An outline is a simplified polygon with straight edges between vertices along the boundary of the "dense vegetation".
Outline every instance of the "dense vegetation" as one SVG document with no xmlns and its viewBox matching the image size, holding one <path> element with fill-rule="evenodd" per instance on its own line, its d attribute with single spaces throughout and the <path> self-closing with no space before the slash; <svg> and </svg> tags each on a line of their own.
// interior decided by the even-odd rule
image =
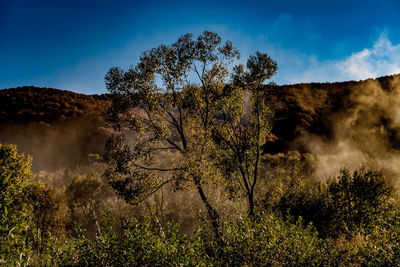
<svg viewBox="0 0 400 267">
<path fill-rule="evenodd" d="M 158 194 L 135 206 L 124 204 L 95 170 L 102 167 L 93 163 L 92 169 L 78 170 L 65 174 L 64 178 L 70 182 L 67 187 L 50 186 L 50 181 L 38 175 L 34 179 L 29 168 L 31 159 L 17 153 L 15 145 L 0 145 L 1 196 L 1 244 L 0 259 L 3 264 L 11 266 L 18 265 L 104 266 L 181 265 L 322 265 L 399 265 L 400 250 L 399 225 L 400 207 L 397 194 L 381 173 L 363 169 L 352 172 L 343 170 L 337 177 L 326 182 L 318 182 L 307 176 L 313 167 L 312 156 L 295 152 L 262 157 L 267 168 L 276 175 L 272 178 L 262 175 L 257 204 L 258 212 L 251 217 L 240 206 L 241 201 L 236 199 L 236 204 L 214 195 L 210 201 L 223 201 L 217 210 L 223 212 L 221 229 L 222 245 L 218 243 L 207 221 L 207 214 L 202 213 L 199 199 L 186 193 L 173 193 L 170 189 L 160 190 Z M 37 181 L 43 179 L 47 184 Z"/>
<path fill-rule="evenodd" d="M 21 265 L 78 266 L 211 266 L 265 265 L 270 266 L 352 266 L 400 266 L 400 205 L 398 193 L 397 147 L 396 140 L 398 126 L 393 116 L 396 112 L 376 103 L 361 106 L 359 94 L 371 84 L 383 90 L 385 97 L 396 91 L 395 77 L 359 82 L 281 86 L 264 82 L 274 75 L 278 66 L 268 55 L 258 52 L 249 58 L 246 66 L 229 66 L 239 54 L 230 42 L 223 42 L 217 34 L 207 31 L 195 38 L 188 33 L 171 45 L 163 45 L 143 53 L 139 63 L 127 70 L 112 67 L 106 76 L 106 83 L 111 95 L 89 96 L 47 89 L 23 88 L 0 91 L 3 117 L 1 125 L 35 123 L 38 128 L 59 126 L 63 134 L 53 136 L 67 139 L 69 126 L 76 125 L 87 132 L 78 136 L 79 145 L 87 145 L 79 153 L 71 149 L 80 165 L 66 163 L 63 170 L 47 168 L 39 172 L 31 170 L 32 158 L 18 153 L 16 145 L 0 144 L 0 264 L 11 266 Z M 322 170 L 336 166 L 338 151 L 324 151 L 327 147 L 336 150 L 343 142 L 366 158 L 362 163 L 379 162 L 334 170 L 335 175 L 326 175 Z M 329 142 L 315 153 L 306 142 L 315 144 L 314 135 Z M 368 121 L 357 114 L 369 115 L 371 106 L 376 117 Z M 335 127 L 347 117 L 352 117 L 348 127 Z M 187 79 L 191 74 L 198 78 L 197 83 Z M 105 143 L 104 150 L 90 143 Z M 57 151 L 61 155 L 71 142 Z M 98 130 L 105 125 L 109 127 L 99 134 Z M 368 93 L 376 98 L 376 90 Z"/>
</svg>

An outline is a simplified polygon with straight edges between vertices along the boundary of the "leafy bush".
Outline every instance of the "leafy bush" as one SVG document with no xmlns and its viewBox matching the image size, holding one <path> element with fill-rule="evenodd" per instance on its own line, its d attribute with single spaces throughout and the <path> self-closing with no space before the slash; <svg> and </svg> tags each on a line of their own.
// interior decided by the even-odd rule
<svg viewBox="0 0 400 267">
<path fill-rule="evenodd" d="M 261 266 L 263 265 L 272 266 L 315 265 L 319 262 L 320 254 L 322 256 L 320 242 L 317 232 L 311 224 L 307 224 L 300 218 L 295 222 L 284 220 L 280 215 L 265 215 L 259 216 L 256 221 L 250 218 L 245 218 L 237 222 L 231 222 L 227 224 L 224 237 L 225 245 L 223 249 L 224 253 L 220 259 L 222 265 L 235 266 L 252 265 Z"/>
<path fill-rule="evenodd" d="M 285 192 L 276 207 L 283 213 L 287 212 L 294 217 L 301 217 L 307 222 L 312 222 L 321 236 L 337 237 L 344 234 L 350 237 L 360 232 L 368 233 L 376 227 L 383 224 L 394 215 L 395 207 L 395 197 L 393 188 L 388 184 L 382 174 L 371 170 L 357 170 L 351 175 L 348 170 L 343 169 L 338 177 L 327 182 L 327 184 L 321 184 L 314 183 L 302 184 Z"/>
<path fill-rule="evenodd" d="M 0 263 L 4 262 L 11 263 L 23 260 L 25 254 L 26 244 L 26 229 L 28 221 L 28 215 L 24 206 L 23 197 L 23 191 L 27 184 L 28 180 L 32 178 L 32 173 L 30 169 L 31 163 L 31 159 L 17 153 L 17 148 L 13 145 L 6 145 L 0 144 Z"/>
<path fill-rule="evenodd" d="M 93 240 L 85 238 L 84 233 L 80 230 L 78 238 L 67 241 L 64 245 L 66 249 L 58 254 L 56 261 L 58 265 L 63 266 L 175 266 L 190 265 L 203 266 L 210 265 L 211 261 L 207 256 L 202 248 L 201 240 L 197 238 L 191 242 L 177 232 L 177 226 L 172 224 L 167 227 L 156 226 L 149 220 L 140 224 L 137 220 L 126 221 L 121 233 L 112 226 L 111 220 L 108 218 L 107 223 L 102 232 Z"/>
<path fill-rule="evenodd" d="M 383 221 L 393 216 L 394 208 L 393 189 L 386 181 L 382 174 L 371 170 L 362 170 L 355 171 L 352 176 L 348 170 L 342 170 L 338 178 L 328 183 L 329 205 L 329 219 L 330 225 L 329 234 L 333 235 L 341 233 L 350 233 L 362 229 L 367 232 L 372 228 L 383 223 Z"/>
<path fill-rule="evenodd" d="M 57 192 L 41 183 L 31 183 L 30 159 L 17 153 L 15 146 L 0 145 L 0 253 L 0 264 L 10 265 L 91 266 L 231 266 L 253 265 L 282 266 L 400 266 L 400 206 L 394 190 L 382 174 L 371 170 L 360 169 L 352 173 L 344 169 L 336 178 L 324 183 L 315 181 L 308 177 L 313 171 L 312 157 L 295 152 L 264 157 L 275 170 L 265 175 L 257 200 L 264 205 L 264 213 L 242 218 L 244 212 L 226 217 L 221 227 L 221 239 L 217 241 L 210 225 L 194 223 L 193 228 L 197 230 L 193 238 L 187 238 L 176 224 L 171 224 L 172 219 L 158 221 L 157 205 L 152 206 L 147 202 L 152 218 L 142 213 L 124 218 L 123 212 L 117 216 L 111 210 L 102 220 L 102 216 L 110 203 L 106 200 L 110 193 L 94 175 L 77 176 L 65 190 L 70 209 L 82 209 L 82 213 L 88 218 L 87 225 L 81 224 L 75 217 L 77 235 L 70 235 L 58 226 L 57 215 L 63 202 Z M 88 229 L 98 227 L 97 232 L 80 230 L 81 225 Z M 271 213 L 275 208 L 279 212 Z"/>
</svg>

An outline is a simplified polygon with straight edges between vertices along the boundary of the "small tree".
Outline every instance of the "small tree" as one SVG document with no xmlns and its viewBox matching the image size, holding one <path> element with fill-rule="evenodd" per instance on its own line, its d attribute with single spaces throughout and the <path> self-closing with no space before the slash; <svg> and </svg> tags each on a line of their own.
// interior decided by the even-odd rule
<svg viewBox="0 0 400 267">
<path fill-rule="evenodd" d="M 139 203 L 165 185 L 170 183 L 176 189 L 182 189 L 191 186 L 195 188 L 205 206 L 217 240 L 221 240 L 218 213 L 211 202 L 205 188 L 216 181 L 220 182 L 227 172 L 221 166 L 221 160 L 233 162 L 245 154 L 256 153 L 249 168 L 249 157 L 240 162 L 241 166 L 248 164 L 246 171 L 250 171 L 257 176 L 260 153 L 260 144 L 264 143 L 268 123 L 265 119 L 266 112 L 262 90 L 256 89 L 265 79 L 270 77 L 276 70 L 276 64 L 267 56 L 259 53 L 250 59 L 247 66 L 250 71 L 244 72 L 242 67 L 236 67 L 234 76 L 239 86 L 231 86 L 226 84 L 229 73 L 229 66 L 240 54 L 229 41 L 223 43 L 217 34 L 206 31 L 194 40 L 192 34 L 185 34 L 170 46 L 163 45 L 145 52 L 136 66 L 125 72 L 118 68 L 112 68 L 105 77 L 108 90 L 113 94 L 113 105 L 108 117 L 117 132 L 106 144 L 106 152 L 104 158 L 108 165 L 105 175 L 116 192 L 130 203 Z M 241 138 L 246 145 L 238 153 L 233 146 L 229 154 L 220 153 L 226 146 L 217 140 L 231 139 L 236 137 Z M 253 95 L 250 119 L 245 124 L 247 114 L 243 106 L 243 94 L 248 85 Z M 254 210 L 253 195 L 257 177 L 247 191 L 251 207 L 250 214 Z M 230 131 L 240 130 L 243 125 L 248 133 L 238 136 Z M 132 139 L 128 140 L 129 130 L 133 130 Z"/>
<path fill-rule="evenodd" d="M 37 253 L 40 261 L 42 253 L 45 251 L 46 246 L 46 242 L 52 232 L 55 233 L 61 222 L 60 220 L 59 213 L 62 206 L 63 200 L 59 194 L 53 189 L 48 187 L 40 182 L 36 182 L 28 185 L 25 189 L 24 192 L 26 202 L 31 215 L 31 221 L 33 226 L 32 235 L 33 247 Z"/>
<path fill-rule="evenodd" d="M 0 144 L 0 260 L 12 260 L 13 257 L 19 257 L 25 244 L 25 239 L 23 234 L 25 226 L 27 225 L 27 215 L 23 199 L 23 191 L 29 181 L 33 176 L 31 169 L 31 158 L 17 153 L 17 149 L 15 145 L 6 145 Z"/>
<path fill-rule="evenodd" d="M 89 174 L 85 176 L 78 175 L 74 178 L 72 182 L 68 185 L 65 191 L 68 206 L 74 216 L 77 208 L 81 211 L 85 219 L 87 219 L 89 224 L 92 224 L 95 228 L 97 234 L 101 234 L 101 229 L 98 212 L 100 207 L 106 199 L 110 197 L 111 193 L 109 188 L 107 184 L 103 184 L 94 177 L 96 176 Z"/>
</svg>

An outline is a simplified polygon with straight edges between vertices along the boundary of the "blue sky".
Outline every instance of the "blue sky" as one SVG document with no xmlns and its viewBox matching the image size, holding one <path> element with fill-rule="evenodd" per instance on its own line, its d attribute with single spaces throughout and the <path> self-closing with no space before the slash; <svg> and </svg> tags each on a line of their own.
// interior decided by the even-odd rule
<svg viewBox="0 0 400 267">
<path fill-rule="evenodd" d="M 60 88 L 88 94 L 105 92 L 104 77 L 109 68 L 116 66 L 126 68 L 136 63 L 142 51 L 149 49 L 164 43 L 172 43 L 181 35 L 188 32 L 199 34 L 205 30 L 211 30 L 230 40 L 240 50 L 243 60 L 257 51 L 266 52 L 277 61 L 279 70 L 273 80 L 279 84 L 302 82 L 316 82 L 354 80 L 391 74 L 400 72 L 400 1 L 382 0 L 370 1 L 342 0 L 254 1 L 133 1 L 111 0 L 0 0 L 0 89 L 28 85 Z"/>
</svg>

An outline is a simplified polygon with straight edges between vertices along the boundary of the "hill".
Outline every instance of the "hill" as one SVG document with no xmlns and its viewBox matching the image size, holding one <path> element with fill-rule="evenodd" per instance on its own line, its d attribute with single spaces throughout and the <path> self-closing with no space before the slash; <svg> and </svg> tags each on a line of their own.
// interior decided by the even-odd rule
<svg viewBox="0 0 400 267">
<path fill-rule="evenodd" d="M 272 89 L 269 94 L 270 105 L 274 113 L 274 122 L 273 133 L 279 138 L 278 141 L 271 145 L 269 150 L 274 152 L 285 151 L 292 149 L 307 150 L 303 142 L 294 142 L 302 138 L 305 134 L 317 136 L 327 142 L 336 142 L 338 129 L 347 118 L 360 115 L 360 108 L 365 116 L 357 119 L 367 121 L 369 125 L 365 127 L 373 127 L 383 125 L 386 129 L 391 131 L 391 135 L 397 135 L 397 130 L 390 125 L 396 119 L 389 111 L 386 103 L 371 103 L 373 97 L 377 101 L 386 99 L 392 97 L 397 99 L 396 96 L 399 86 L 400 74 L 359 81 L 352 81 L 329 83 L 304 83 L 298 84 L 277 86 Z M 372 122 L 368 116 L 370 112 L 375 112 Z M 400 147 L 391 136 L 391 141 L 393 146 Z M 359 126 L 360 121 L 355 121 L 353 127 Z M 387 98 L 381 99 L 383 95 Z"/>
<path fill-rule="evenodd" d="M 396 123 L 397 116 L 392 107 L 388 107 L 384 102 L 392 99 L 388 105 L 396 106 L 396 96 L 400 75 L 392 75 L 369 80 L 328 83 L 307 83 L 279 86 L 275 86 L 268 92 L 268 99 L 273 115 L 273 133 L 277 138 L 275 142 L 268 143 L 265 147 L 266 151 L 273 153 L 296 149 L 302 151 L 312 151 L 310 136 L 326 143 L 336 143 L 344 138 L 359 138 L 360 133 L 365 133 L 380 127 L 384 128 L 386 143 L 389 148 L 400 148 L 400 143 L 396 140 L 400 129 Z M 34 159 L 34 170 L 48 169 L 52 170 L 86 163 L 88 154 L 102 152 L 107 134 L 104 117 L 111 103 L 110 95 L 89 95 L 79 94 L 68 91 L 49 88 L 39 88 L 31 86 L 0 90 L 0 143 L 16 143 L 21 151 L 33 155 Z M 373 98 L 382 101 L 373 103 Z M 353 122 L 348 122 L 348 118 L 354 118 Z"/>
<path fill-rule="evenodd" d="M 49 88 L 39 88 L 31 86 L 0 90 L 0 142 L 17 144 L 20 151 L 32 155 L 34 159 L 32 168 L 36 171 L 44 169 L 49 170 L 55 170 L 67 167 L 72 167 L 88 162 L 88 153 L 102 153 L 107 134 L 104 131 L 104 115 L 111 103 L 109 96 L 105 95 L 89 95 L 79 94 L 68 91 Z"/>
<path fill-rule="evenodd" d="M 80 117 L 94 117 L 102 121 L 102 115 L 110 105 L 110 98 L 106 95 L 90 95 L 80 94 L 64 90 L 49 88 L 41 88 L 29 86 L 0 90 L 0 113 L 1 117 L 0 122 L 24 123 L 39 122 L 51 123 L 63 121 Z"/>
</svg>

